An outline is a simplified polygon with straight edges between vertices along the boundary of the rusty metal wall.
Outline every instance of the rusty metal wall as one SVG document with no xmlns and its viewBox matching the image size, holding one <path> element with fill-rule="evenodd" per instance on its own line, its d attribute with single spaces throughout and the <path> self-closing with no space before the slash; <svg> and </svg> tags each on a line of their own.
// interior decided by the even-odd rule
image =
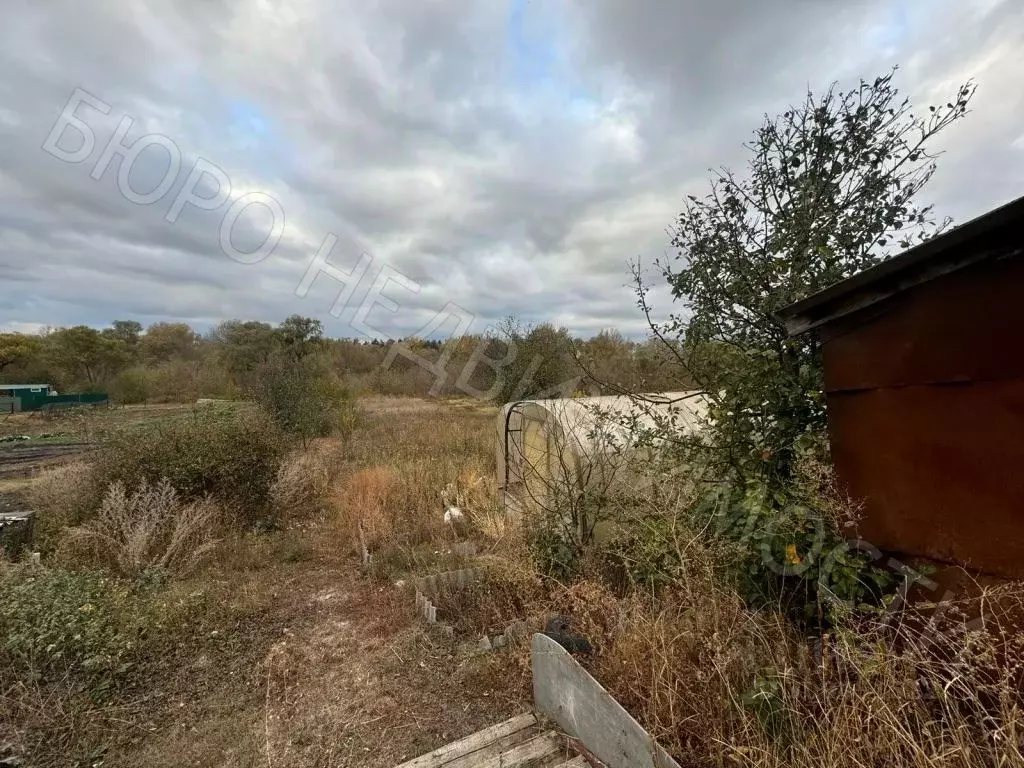
<svg viewBox="0 0 1024 768">
<path fill-rule="evenodd" d="M 934 382 L 965 382 L 1024 378 L 1024 256 L 1010 259 L 982 262 L 894 296 L 869 313 L 869 321 L 857 316 L 828 330 L 824 346 L 826 391 L 875 388 Z"/>
<path fill-rule="evenodd" d="M 860 535 L 878 547 L 933 558 L 1008 577 L 1024 578 L 1024 381 L 978 383 L 962 386 L 924 386 L 829 395 L 830 422 L 833 456 L 840 476 L 853 497 L 865 499 Z"/>
<path fill-rule="evenodd" d="M 853 318 L 828 330 L 824 350 L 831 441 L 837 472 L 853 497 L 864 500 L 862 536 L 877 546 L 952 563 L 1007 578 L 1024 578 L 1024 257 L 984 262 L 896 295 L 879 306 L 870 319 Z"/>
</svg>

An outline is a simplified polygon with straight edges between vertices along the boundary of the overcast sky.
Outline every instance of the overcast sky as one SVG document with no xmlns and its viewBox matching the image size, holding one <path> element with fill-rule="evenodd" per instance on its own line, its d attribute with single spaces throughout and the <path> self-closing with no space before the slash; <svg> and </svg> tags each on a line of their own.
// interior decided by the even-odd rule
<svg viewBox="0 0 1024 768">
<path fill-rule="evenodd" d="M 0 52 L 0 327 L 29 330 L 44 325 L 105 324 L 116 318 L 187 321 L 202 329 L 231 317 L 277 321 L 294 312 L 321 318 L 331 335 L 405 335 L 420 329 L 451 303 L 477 331 L 510 313 L 529 321 L 551 320 L 584 335 L 612 325 L 632 334 L 643 330 L 628 285 L 630 259 L 654 260 L 668 249 L 667 231 L 686 194 L 702 195 L 708 166 L 744 164 L 741 146 L 762 118 L 835 79 L 848 85 L 901 65 L 898 84 L 915 102 L 946 101 L 969 76 L 980 83 L 971 116 L 945 134 L 939 172 L 924 194 L 959 223 L 1024 193 L 1024 6 L 1017 0 L 380 0 L 192 0 L 3 0 Z M 97 161 L 127 115 L 125 145 L 152 133 L 123 184 L 117 152 L 101 175 Z M 329 262 L 362 278 L 343 282 L 307 269 L 326 238 L 336 242 Z M 60 118 L 78 88 L 74 113 L 85 133 Z M 351 289 L 337 320 L 330 312 L 346 283 Z M 208 172 L 187 183 L 197 159 Z"/>
</svg>

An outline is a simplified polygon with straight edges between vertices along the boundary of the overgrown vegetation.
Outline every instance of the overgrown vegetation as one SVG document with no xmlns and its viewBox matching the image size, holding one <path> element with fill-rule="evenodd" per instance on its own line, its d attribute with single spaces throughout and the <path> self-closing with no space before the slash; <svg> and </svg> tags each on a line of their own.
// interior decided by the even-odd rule
<svg viewBox="0 0 1024 768">
<path fill-rule="evenodd" d="M 404 740 L 404 757 L 438 744 L 421 743 L 422 713 L 482 712 L 491 722 L 493 691 L 524 696 L 525 647 L 479 661 L 474 637 L 521 617 L 537 630 L 551 613 L 565 615 L 593 649 L 585 663 L 683 765 L 843 768 L 870 766 L 1023 766 L 1020 687 L 1024 648 L 1010 630 L 1024 595 L 1016 585 L 944 605 L 941 613 L 902 604 L 908 574 L 881 570 L 846 542 L 856 531 L 857 506 L 836 488 L 824 439 L 820 360 L 813 341 L 789 338 L 773 314 L 782 306 L 885 257 L 889 246 L 935 230 L 930 210 L 913 199 L 935 169 L 927 142 L 965 114 L 971 86 L 924 119 L 914 118 L 886 75 L 849 92 L 831 90 L 765 122 L 752 142 L 750 177 L 716 174 L 709 197 L 691 199 L 674 235 L 679 256 L 663 273 L 686 312 L 652 328 L 655 341 L 638 345 L 608 332 L 584 343 L 547 324 L 525 329 L 509 320 L 493 337 L 367 345 L 324 339 L 318 321 L 294 316 L 278 326 L 229 320 L 202 339 L 182 324 L 65 329 L 45 337 L 0 337 L 0 375 L 113 387 L 124 400 L 242 394 L 251 402 L 209 405 L 113 430 L 88 424 L 95 453 L 40 477 L 32 486 L 42 564 L 0 564 L 0 740 L 7 720 L 47 765 L 96 763 L 115 744 L 136 759 L 161 738 L 169 745 L 151 764 L 180 764 L 180 751 L 221 740 L 196 763 L 257 762 L 315 765 L 389 760 L 389 742 Z M 598 381 L 606 392 L 701 388 L 711 404 L 705 429 L 696 439 L 679 433 L 668 418 L 634 430 L 635 446 L 587 435 L 593 455 L 559 454 L 555 473 L 526 479 L 522 509 L 503 509 L 493 480 L 495 409 L 488 403 L 393 400 L 356 418 L 355 391 L 449 394 L 467 387 L 496 401 L 580 392 Z M 459 632 L 453 641 L 415 626 L 408 578 L 467 565 L 470 541 L 492 574 L 474 588 L 437 596 Z M 227 695 L 185 725 L 173 713 L 213 694 L 199 682 L 222 666 Z M 443 377 L 398 354 L 386 369 L 379 363 L 399 348 L 445 368 Z M 362 704 L 388 671 L 397 681 L 368 712 Z M 132 709 L 160 687 L 173 691 L 160 708 Z M 436 720 L 431 738 L 439 743 L 467 731 Z M 215 739 L 195 725 L 204 718 L 232 720 Z M 375 730 L 366 744 L 351 736 L 366 724 Z M 443 671 L 424 694 L 426 669 Z M 485 359 L 505 361 L 499 377 Z M 478 693 L 460 709 L 448 703 Z"/>
<path fill-rule="evenodd" d="M 132 611 L 123 610 L 130 598 L 126 585 L 100 572 L 81 572 L 3 565 L 0 569 L 0 585 L 4 599 L 0 603 L 0 632 L 2 636 L 3 667 L 18 676 L 45 681 L 68 675 L 83 675 L 90 685 L 122 669 L 135 640 L 131 625 Z"/>
<path fill-rule="evenodd" d="M 898 766 L 1024 765 L 1019 735 L 1021 644 L 1011 632 L 1022 594 L 1016 584 L 935 607 L 908 608 L 901 600 L 919 573 L 886 571 L 854 546 L 857 505 L 838 490 L 832 477 L 824 428 L 821 362 L 813 340 L 789 338 L 775 311 L 885 258 L 890 242 L 906 248 L 942 227 L 915 198 L 935 169 L 929 141 L 965 114 L 973 86 L 963 85 L 948 106 L 930 108 L 925 118 L 914 117 L 888 75 L 844 93 L 833 89 L 767 121 L 755 135 L 748 179 L 724 170 L 714 176 L 706 199 L 691 198 L 675 233 L 678 259 L 664 266 L 664 277 L 687 311 L 651 328 L 671 356 L 694 378 L 710 405 L 704 431 L 692 438 L 674 430 L 668 417 L 647 428 L 642 444 L 657 456 L 644 455 L 627 482 L 591 482 L 592 458 L 575 456 L 568 472 L 545 476 L 553 488 L 527 494 L 527 537 L 541 571 L 573 586 L 549 592 L 550 609 L 572 614 L 596 647 L 595 672 L 684 765 L 831 766 L 894 765 Z M 600 536 L 577 536 L 578 505 L 589 499 L 588 526 L 605 525 Z M 641 308 L 649 312 L 643 283 L 638 276 Z"/>
<path fill-rule="evenodd" d="M 353 446 L 351 474 L 346 475 L 336 498 L 339 533 L 352 552 L 358 553 L 364 544 L 373 552 L 375 572 L 388 576 L 434 560 L 439 544 L 448 547 L 468 536 L 469 530 L 496 526 L 497 506 L 493 476 L 493 411 L 469 405 L 447 412 L 412 403 L 406 412 L 381 413 L 367 418 L 361 439 Z M 446 524 L 444 517 L 446 502 L 458 506 L 465 518 Z"/>
<path fill-rule="evenodd" d="M 0 741 L 17 745 L 39 765 L 91 765 L 108 749 L 122 722 L 139 727 L 124 718 L 145 716 L 131 701 L 149 701 L 148 674 L 176 675 L 169 653 L 182 642 L 196 653 L 218 638 L 252 598 L 232 593 L 244 574 L 278 563 L 302 563 L 312 558 L 311 547 L 293 534 L 324 513 L 339 466 L 337 437 L 302 448 L 302 441 L 281 430 L 270 416 L 254 405 L 208 406 L 100 431 L 88 458 L 47 471 L 34 483 L 30 494 L 37 513 L 34 549 L 43 553 L 42 563 L 0 564 L 0 723 Z M 204 596 L 223 582 L 228 592 L 212 604 Z M 119 414 L 112 411 L 91 416 L 98 424 Z"/>
<path fill-rule="evenodd" d="M 791 338 L 775 313 L 783 307 L 884 260 L 896 247 L 907 248 L 947 226 L 916 198 L 936 169 L 933 146 L 936 136 L 966 115 L 974 85 L 963 84 L 947 103 L 918 114 L 898 92 L 891 73 L 844 92 L 835 86 L 762 123 L 747 148 L 750 160 L 746 176 L 722 168 L 710 178 L 710 192 L 703 199 L 691 195 L 676 224 L 672 243 L 678 253 L 660 266 L 674 298 L 687 307 L 662 324 L 651 321 L 652 331 L 693 377 L 709 402 L 709 421 L 699 440 L 681 448 L 679 461 L 705 474 L 714 483 L 701 505 L 714 511 L 718 531 L 750 547 L 750 568 L 766 563 L 751 582 L 758 598 L 792 600 L 797 613 L 819 619 L 831 610 L 818 591 L 853 604 L 869 598 L 886 579 L 855 554 L 848 554 L 825 569 L 808 562 L 808 553 L 835 550 L 852 532 L 839 530 L 795 482 L 799 464 L 808 460 L 828 463 L 821 359 L 814 335 Z M 641 308 L 649 313 L 643 281 L 637 272 Z"/>
<path fill-rule="evenodd" d="M 198 501 L 210 497 L 222 504 L 227 512 L 250 526 L 273 523 L 270 502 L 270 492 L 290 442 L 269 416 L 259 409 L 213 406 L 205 406 L 181 417 L 123 429 L 107 439 L 93 468 L 93 478 L 99 488 L 107 488 L 117 481 L 132 489 L 141 483 L 156 484 L 166 479 L 184 501 Z"/>
<path fill-rule="evenodd" d="M 222 521 L 220 508 L 209 498 L 184 503 L 169 480 L 165 477 L 152 487 L 144 479 L 137 488 L 129 491 L 121 481 L 115 481 L 108 487 L 95 517 L 65 531 L 68 543 L 80 552 L 79 558 L 91 560 L 111 572 L 130 578 L 169 572 L 184 573 L 194 569 L 217 544 L 215 536 Z"/>
<path fill-rule="evenodd" d="M 971 627 L 964 617 L 975 613 L 985 601 L 1019 606 L 1019 589 L 949 605 L 947 617 L 923 632 L 927 617 L 899 612 L 861 615 L 810 642 L 779 610 L 751 609 L 741 597 L 738 583 L 729 574 L 730 553 L 708 545 L 709 539 L 694 535 L 684 561 L 676 568 L 672 586 L 653 597 L 640 591 L 595 613 L 580 605 L 590 632 L 601 645 L 595 672 L 616 696 L 685 765 L 815 766 L 833 768 L 872 765 L 927 766 L 995 766 L 1024 764 L 1020 741 L 1019 670 L 1022 649 L 1018 641 L 1008 641 L 1009 617 L 990 614 L 985 632 Z"/>
</svg>

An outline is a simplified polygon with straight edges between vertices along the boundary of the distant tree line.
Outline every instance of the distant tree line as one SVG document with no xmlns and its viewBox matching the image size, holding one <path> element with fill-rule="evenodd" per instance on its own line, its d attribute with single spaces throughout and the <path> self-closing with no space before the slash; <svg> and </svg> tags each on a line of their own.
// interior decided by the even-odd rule
<svg viewBox="0 0 1024 768">
<path fill-rule="evenodd" d="M 488 335 L 469 335 L 446 340 L 409 338 L 362 340 L 324 337 L 320 321 L 295 314 L 277 325 L 259 321 L 225 320 L 204 334 L 181 322 L 157 322 L 146 327 L 134 320 L 114 320 L 109 327 L 99 329 L 83 325 L 45 330 L 37 334 L 0 333 L 0 383 L 50 383 L 59 391 L 106 391 L 119 403 L 190 401 L 201 397 L 229 398 L 245 396 L 269 366 L 303 363 L 328 371 L 352 393 L 419 396 L 476 396 L 501 401 L 536 397 L 686 389 L 693 386 L 677 357 L 655 340 L 632 340 L 611 329 L 586 339 L 572 336 L 567 329 L 544 323 L 528 326 L 510 317 Z"/>
</svg>

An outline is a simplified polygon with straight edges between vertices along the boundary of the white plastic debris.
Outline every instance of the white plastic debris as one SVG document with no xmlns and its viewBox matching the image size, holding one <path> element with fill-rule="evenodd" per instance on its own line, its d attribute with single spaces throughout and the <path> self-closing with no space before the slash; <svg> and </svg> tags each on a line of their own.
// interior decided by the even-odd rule
<svg viewBox="0 0 1024 768">
<path fill-rule="evenodd" d="M 464 520 L 464 515 L 459 507 L 451 506 L 447 508 L 444 514 L 444 522 L 448 524 L 452 524 L 456 522 Z"/>
</svg>

